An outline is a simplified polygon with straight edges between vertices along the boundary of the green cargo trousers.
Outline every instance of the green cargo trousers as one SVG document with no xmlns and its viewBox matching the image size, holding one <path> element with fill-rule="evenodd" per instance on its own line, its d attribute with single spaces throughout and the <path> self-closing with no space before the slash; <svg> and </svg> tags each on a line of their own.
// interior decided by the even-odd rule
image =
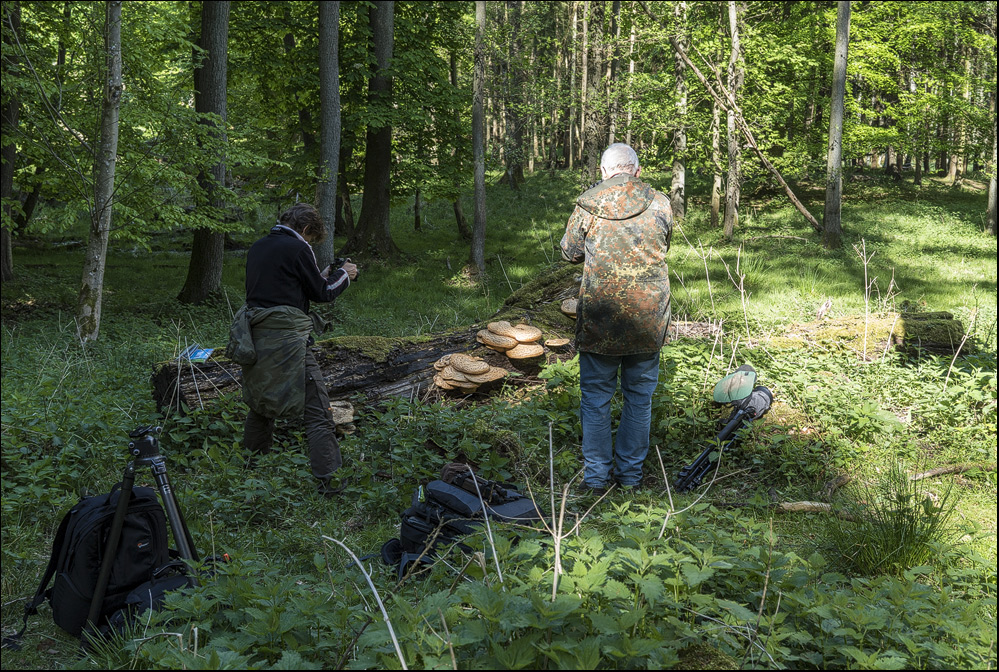
<svg viewBox="0 0 999 672">
<path fill-rule="evenodd" d="M 321 370 L 312 352 L 306 347 L 305 360 L 305 402 L 303 418 L 309 450 L 312 473 L 322 484 L 326 484 L 332 478 L 333 474 L 342 464 L 342 458 L 335 432 L 335 426 L 329 408 L 328 394 Z M 250 409 L 244 425 L 244 446 L 253 454 L 271 452 L 275 421 Z"/>
</svg>

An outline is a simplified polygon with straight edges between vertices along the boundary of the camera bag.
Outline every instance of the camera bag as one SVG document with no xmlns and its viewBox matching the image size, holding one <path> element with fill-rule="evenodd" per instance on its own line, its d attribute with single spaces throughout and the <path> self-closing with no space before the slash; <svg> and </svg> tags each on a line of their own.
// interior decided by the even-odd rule
<svg viewBox="0 0 999 672">
<path fill-rule="evenodd" d="M 28 619 L 47 599 L 51 604 L 53 620 L 62 629 L 75 636 L 80 636 L 87 621 L 98 578 L 108 536 L 120 495 L 120 483 L 114 486 L 110 493 L 83 498 L 64 516 L 56 534 L 48 564 L 35 594 L 25 607 L 24 628 L 6 643 L 14 646 L 23 636 Z M 155 491 L 147 487 L 133 487 L 101 611 L 100 626 L 104 626 L 109 616 L 123 608 L 131 591 L 152 579 L 156 570 L 170 562 L 166 517 Z M 47 587 L 54 577 L 52 588 Z"/>
<path fill-rule="evenodd" d="M 513 486 L 472 476 L 466 465 L 460 465 L 465 471 L 450 468 L 458 465 L 447 465 L 442 473 L 443 480 L 435 480 L 417 488 L 413 495 L 412 505 L 401 514 L 399 537 L 390 540 L 383 545 L 381 555 L 385 564 L 398 565 L 401 580 L 409 564 L 415 561 L 428 562 L 437 547 L 455 545 L 465 551 L 470 550 L 459 540 L 481 528 L 486 516 L 497 522 L 530 524 L 540 520 L 542 515 L 532 499 L 518 492 Z"/>
</svg>

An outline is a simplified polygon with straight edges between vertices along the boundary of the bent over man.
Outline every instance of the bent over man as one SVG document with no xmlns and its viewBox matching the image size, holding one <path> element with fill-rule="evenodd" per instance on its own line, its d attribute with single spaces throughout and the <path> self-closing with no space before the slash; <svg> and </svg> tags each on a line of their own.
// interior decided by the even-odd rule
<svg viewBox="0 0 999 672">
<path fill-rule="evenodd" d="M 276 418 L 300 418 L 304 421 L 312 471 L 321 494 L 329 497 L 340 491 L 331 485 L 331 478 L 342 462 L 329 405 L 328 392 L 319 366 L 309 347 L 314 342 L 311 331 L 321 332 L 323 325 L 318 316 L 310 313 L 310 301 L 333 302 L 357 276 L 357 266 L 347 261 L 340 269 L 319 269 L 310 243 L 320 242 L 327 233 L 318 211 L 312 205 L 296 204 L 285 211 L 268 235 L 254 243 L 248 252 L 246 268 L 246 304 L 237 315 L 233 325 L 231 342 L 242 338 L 249 352 L 245 359 L 234 357 L 243 367 L 243 395 L 249 409 L 244 428 L 244 445 L 252 453 L 270 452 Z"/>
<path fill-rule="evenodd" d="M 670 291 L 666 259 L 674 221 L 668 198 L 639 179 L 641 170 L 636 152 L 627 144 L 615 143 L 603 153 L 600 166 L 603 180 L 580 196 L 560 244 L 564 260 L 583 264 L 582 284 L 577 309 L 576 342 L 580 363 L 582 450 L 584 462 L 584 488 L 600 495 L 615 481 L 626 490 L 638 486 L 649 447 L 652 396 L 658 381 L 660 353 L 670 320 Z M 624 403 L 616 438 L 612 440 L 611 401 L 617 387 L 619 371 Z"/>
</svg>

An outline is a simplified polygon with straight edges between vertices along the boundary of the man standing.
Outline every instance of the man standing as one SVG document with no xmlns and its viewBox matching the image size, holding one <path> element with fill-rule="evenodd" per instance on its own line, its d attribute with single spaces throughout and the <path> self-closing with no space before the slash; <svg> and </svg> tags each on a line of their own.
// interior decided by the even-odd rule
<svg viewBox="0 0 999 672">
<path fill-rule="evenodd" d="M 276 418 L 300 418 L 304 421 L 312 471 L 317 480 L 320 494 L 331 496 L 340 491 L 330 484 L 334 473 L 341 465 L 342 460 L 329 407 L 328 393 L 321 370 L 309 347 L 313 342 L 311 331 L 322 332 L 323 323 L 317 316 L 309 312 L 310 301 L 333 302 L 357 276 L 357 267 L 349 260 L 337 269 L 329 267 L 320 272 L 310 243 L 320 243 L 326 231 L 318 211 L 312 205 L 296 204 L 285 211 L 267 236 L 257 241 L 248 252 L 246 270 L 246 304 L 237 314 L 231 331 L 230 356 L 243 366 L 243 396 L 249 408 L 244 428 L 244 446 L 252 453 L 270 452 Z M 234 346 L 237 342 L 243 344 L 243 351 Z"/>
<path fill-rule="evenodd" d="M 651 400 L 658 381 L 660 353 L 670 319 L 670 293 L 666 255 L 669 249 L 673 220 L 669 198 L 638 179 L 641 171 L 636 151 L 624 143 L 611 144 L 601 157 L 602 181 L 581 195 L 569 220 L 561 243 L 562 257 L 572 263 L 583 263 L 583 278 L 577 310 L 576 341 L 580 364 L 582 447 L 584 463 L 584 489 L 601 495 L 615 480 L 621 488 L 632 489 L 641 483 L 643 464 L 648 452 L 651 421 Z M 615 443 L 611 440 L 611 400 L 616 390 L 619 370 L 624 403 Z"/>
</svg>

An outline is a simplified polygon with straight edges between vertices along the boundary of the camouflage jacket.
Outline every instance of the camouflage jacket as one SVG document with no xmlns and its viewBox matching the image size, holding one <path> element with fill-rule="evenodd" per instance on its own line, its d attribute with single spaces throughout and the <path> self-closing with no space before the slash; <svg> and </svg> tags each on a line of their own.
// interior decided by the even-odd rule
<svg viewBox="0 0 999 672">
<path fill-rule="evenodd" d="M 250 326 L 255 362 L 242 368 L 242 389 L 244 401 L 256 412 L 270 418 L 301 418 L 304 412 L 305 398 L 305 358 L 307 343 L 314 325 L 313 320 L 299 309 L 291 306 L 276 306 L 269 308 L 246 308 L 244 324 Z"/>
<path fill-rule="evenodd" d="M 576 345 L 578 350 L 608 355 L 625 355 L 658 351 L 662 347 L 670 320 L 670 291 L 666 255 L 669 249 L 673 223 L 672 211 L 668 198 L 634 176 L 621 174 L 601 182 L 581 195 L 567 225 L 561 245 L 563 259 L 572 263 L 583 263 L 583 278 L 577 310 Z"/>
</svg>

